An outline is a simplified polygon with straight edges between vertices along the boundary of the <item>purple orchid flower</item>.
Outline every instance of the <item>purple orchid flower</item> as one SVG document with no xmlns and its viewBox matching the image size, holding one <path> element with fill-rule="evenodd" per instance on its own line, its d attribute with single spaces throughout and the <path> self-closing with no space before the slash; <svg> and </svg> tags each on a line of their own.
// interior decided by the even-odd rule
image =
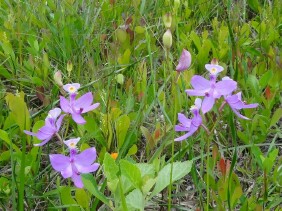
<svg viewBox="0 0 282 211">
<path fill-rule="evenodd" d="M 41 146 L 47 143 L 59 130 L 61 126 L 62 122 L 63 119 L 65 115 L 61 115 L 59 118 L 59 116 L 61 113 L 61 109 L 59 108 L 55 108 L 51 110 L 50 110 L 45 120 L 45 125 L 39 129 L 37 133 L 35 133 L 28 131 L 24 130 L 24 132 L 25 134 L 37 137 L 40 140 L 42 140 L 42 142 L 38 144 L 34 144 L 34 146 Z"/>
<path fill-rule="evenodd" d="M 178 65 L 176 67 L 176 71 L 180 72 L 185 70 L 189 68 L 191 64 L 192 59 L 191 56 L 190 52 L 184 49 L 183 49 L 182 53 L 180 57 Z"/>
<path fill-rule="evenodd" d="M 228 95 L 232 93 L 237 87 L 237 82 L 236 82 L 229 78 L 228 80 L 223 80 L 216 83 L 215 76 L 216 75 L 211 75 L 210 77 L 210 81 L 209 81 L 201 76 L 197 75 L 194 75 L 191 80 L 191 84 L 194 89 L 191 89 L 185 90 L 188 95 L 193 96 L 205 96 L 202 105 L 202 111 L 204 114 L 211 110 L 214 104 L 216 99 L 220 98 L 223 95 Z"/>
<path fill-rule="evenodd" d="M 247 108 L 255 108 L 259 105 L 257 103 L 251 104 L 245 104 L 241 99 L 241 92 L 239 92 L 239 93 L 225 97 L 225 100 L 229 105 L 233 111 L 238 117 L 243 119 L 250 120 L 250 119 L 240 114 L 238 110 L 244 109 Z"/>
<path fill-rule="evenodd" d="M 79 88 L 80 88 L 80 84 L 78 83 L 74 83 L 72 84 L 67 84 L 63 86 L 63 89 L 70 94 L 72 94 L 76 93 Z"/>
<path fill-rule="evenodd" d="M 88 173 L 96 171 L 98 169 L 99 165 L 98 163 L 93 163 L 96 159 L 96 151 L 95 146 L 91 148 L 87 149 L 82 152 L 78 154 L 76 149 L 72 149 L 70 152 L 70 156 L 65 156 L 61 154 L 51 154 L 49 155 L 51 164 L 53 168 L 57 171 L 61 173 L 61 175 L 65 178 L 71 178 L 77 188 L 83 188 L 83 183 L 81 179 L 81 174 L 84 173 Z"/>
<path fill-rule="evenodd" d="M 182 141 L 187 138 L 194 134 L 202 124 L 202 118 L 199 112 L 200 108 L 201 108 L 202 100 L 199 98 L 198 97 L 195 101 L 195 105 L 191 107 L 190 111 L 191 110 L 193 112 L 194 116 L 192 119 L 188 119 L 184 114 L 180 113 L 178 113 L 178 119 L 180 123 L 180 124 L 175 126 L 175 131 L 187 131 L 189 132 L 184 135 L 175 139 L 174 141 Z"/>
<path fill-rule="evenodd" d="M 92 105 L 91 105 L 93 101 L 93 96 L 91 92 L 89 92 L 77 99 L 74 98 L 76 98 L 76 94 L 75 93 L 70 95 L 70 99 L 68 100 L 62 96 L 60 96 L 60 105 L 62 110 L 66 113 L 67 113 L 71 114 L 74 121 L 78 124 L 85 124 L 86 122 L 84 118 L 80 115 L 82 114 L 95 109 L 100 105 L 100 103 L 96 103 Z"/>
</svg>

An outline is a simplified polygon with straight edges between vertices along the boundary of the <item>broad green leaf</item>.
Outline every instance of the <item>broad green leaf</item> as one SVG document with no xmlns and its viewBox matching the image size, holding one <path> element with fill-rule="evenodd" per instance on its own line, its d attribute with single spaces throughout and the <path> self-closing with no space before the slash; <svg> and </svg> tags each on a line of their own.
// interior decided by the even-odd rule
<svg viewBox="0 0 282 211">
<path fill-rule="evenodd" d="M 111 157 L 109 153 L 106 153 L 104 157 L 103 165 L 104 169 L 104 173 L 108 181 L 109 181 L 113 180 L 117 178 L 117 174 L 119 170 L 118 166 L 116 165 L 115 160 Z"/>
<path fill-rule="evenodd" d="M 278 108 L 274 113 L 271 119 L 271 122 L 269 127 L 271 127 L 275 125 L 282 117 L 282 108 Z"/>
<path fill-rule="evenodd" d="M 243 133 L 243 132 L 239 130 L 238 129 L 237 134 L 241 141 L 242 140 L 245 144 L 249 144 L 250 141 L 246 133 Z"/>
<path fill-rule="evenodd" d="M 140 129 L 147 142 L 149 147 L 151 148 L 149 149 L 153 149 L 155 145 L 153 138 L 151 134 L 147 128 L 142 126 L 141 125 Z"/>
<path fill-rule="evenodd" d="M 127 179 L 129 178 L 123 175 L 121 175 L 119 180 L 120 184 L 119 184 L 122 188 L 123 194 L 126 194 L 134 189 L 134 185 L 132 184 L 131 180 Z"/>
<path fill-rule="evenodd" d="M 263 167 L 263 163 L 261 157 L 262 155 L 263 157 L 261 150 L 260 151 L 259 147 L 255 146 L 252 146 L 251 150 L 253 154 L 254 155 L 257 162 L 262 169 Z"/>
<path fill-rule="evenodd" d="M 248 77 L 247 82 L 250 87 L 252 91 L 252 93 L 254 96 L 258 96 L 258 90 L 260 90 L 259 87 L 259 83 L 256 77 L 257 76 L 252 75 L 248 75 Z"/>
<path fill-rule="evenodd" d="M 274 164 L 276 158 L 278 154 L 278 149 L 275 149 L 271 151 L 267 157 L 264 158 L 266 159 L 262 159 L 263 166 L 266 171 L 266 173 L 269 173 L 271 170 Z"/>
<path fill-rule="evenodd" d="M 99 191 L 96 181 L 93 176 L 94 175 L 88 174 L 82 174 L 82 180 L 85 188 L 93 195 L 100 200 L 105 204 L 110 207 L 110 202 L 108 198 Z"/>
<path fill-rule="evenodd" d="M 130 60 L 131 52 L 129 49 L 127 49 L 122 56 L 118 58 L 118 63 L 121 65 L 129 64 Z"/>
<path fill-rule="evenodd" d="M 153 164 L 143 163 L 137 163 L 136 165 L 139 169 L 141 172 L 141 176 L 142 178 L 147 175 L 151 177 L 154 177 L 155 173 L 155 169 Z"/>
<path fill-rule="evenodd" d="M 127 35 L 126 31 L 122 29 L 117 29 L 116 32 L 116 36 L 118 40 L 118 41 L 122 43 L 126 41 Z"/>
<path fill-rule="evenodd" d="M 136 26 L 135 28 L 135 32 L 138 34 L 143 34 L 145 31 L 144 27 L 140 26 Z"/>
<path fill-rule="evenodd" d="M 69 187 L 63 187 L 63 186 L 59 188 L 60 193 L 61 201 L 63 205 L 69 205 L 68 210 L 73 211 L 80 211 L 79 207 L 78 207 L 77 203 L 72 197 L 71 192 L 71 188 Z"/>
<path fill-rule="evenodd" d="M 125 160 L 121 160 L 120 163 L 121 174 L 128 178 L 136 188 L 141 188 L 142 182 L 141 173 L 138 167 L 132 163 L 129 163 L 131 162 Z"/>
<path fill-rule="evenodd" d="M 134 144 L 128 151 L 127 156 L 133 155 L 136 154 L 138 149 L 137 148 L 136 144 Z"/>
<path fill-rule="evenodd" d="M 147 194 L 155 184 L 156 183 L 156 179 L 154 178 L 155 179 L 148 178 L 150 179 L 147 179 L 144 183 L 142 187 L 142 192 L 145 194 Z"/>
<path fill-rule="evenodd" d="M 198 51 L 201 49 L 201 42 L 199 37 L 193 30 L 190 35 L 190 37 L 194 43 Z"/>
<path fill-rule="evenodd" d="M 13 144 L 9 138 L 8 133 L 6 131 L 2 130 L 0 130 L 0 140 L 2 140 L 8 144 L 8 146 L 12 145 L 12 147 L 15 151 L 19 153 L 21 152 L 19 148 L 14 144 Z"/>
<path fill-rule="evenodd" d="M 115 126 L 117 139 L 118 143 L 118 147 L 121 148 L 121 146 L 122 146 L 126 136 L 126 134 L 130 124 L 130 119 L 127 115 L 123 115 L 119 117 L 116 121 L 116 122 Z"/>
<path fill-rule="evenodd" d="M 170 184 L 171 167 L 172 163 L 168 163 L 163 169 L 161 169 L 157 177 L 156 185 L 153 191 L 150 196 L 151 197 L 155 196 L 156 195 Z M 190 172 L 192 167 L 192 161 L 187 161 L 183 162 L 174 162 L 173 164 L 172 173 L 172 182 L 174 182 L 182 178 Z"/>
<path fill-rule="evenodd" d="M 84 208 L 87 208 L 89 205 L 90 201 L 90 197 L 89 197 L 84 189 L 76 189 L 75 196 L 77 203 Z"/>
<path fill-rule="evenodd" d="M 259 84 L 261 88 L 265 88 L 268 84 L 270 80 L 273 76 L 273 72 L 270 70 L 267 71 L 261 76 L 259 80 Z"/>
<path fill-rule="evenodd" d="M 1 152 L 0 155 L 0 161 L 8 161 L 6 160 L 10 159 L 10 153 L 11 155 L 10 151 L 3 151 L 5 152 Z"/>
<path fill-rule="evenodd" d="M 22 92 L 18 93 L 20 94 L 13 95 L 12 93 L 8 93 L 6 97 L 5 98 L 11 112 L 12 117 L 17 124 L 20 128 L 21 131 L 26 130 L 30 130 L 30 117 L 26 104 L 24 100 L 24 93 Z"/>
<path fill-rule="evenodd" d="M 132 210 L 136 210 L 140 211 L 139 210 L 143 211 L 145 206 L 145 201 L 144 197 L 142 193 L 139 189 L 135 189 L 126 196 L 126 201 L 128 208 L 131 208 Z"/>
</svg>

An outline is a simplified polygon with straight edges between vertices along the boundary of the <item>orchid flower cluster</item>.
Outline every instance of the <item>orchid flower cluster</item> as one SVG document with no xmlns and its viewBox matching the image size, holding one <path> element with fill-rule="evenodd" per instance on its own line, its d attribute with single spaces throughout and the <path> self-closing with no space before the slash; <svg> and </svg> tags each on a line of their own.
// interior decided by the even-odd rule
<svg viewBox="0 0 282 211">
<path fill-rule="evenodd" d="M 194 89 L 188 89 L 184 91 L 189 95 L 187 96 L 198 96 L 203 97 L 203 100 L 199 98 L 196 98 L 195 103 L 190 109 L 193 114 L 193 118 L 191 119 L 187 118 L 184 114 L 178 112 L 178 120 L 181 123 L 175 126 L 175 131 L 183 131 L 188 132 L 182 136 L 175 139 L 175 141 L 182 141 L 186 139 L 195 133 L 201 125 L 206 131 L 207 129 L 202 122 L 201 110 L 203 115 L 210 111 L 213 107 L 216 101 L 223 97 L 225 99 L 220 107 L 221 111 L 225 105 L 228 104 L 234 113 L 240 118 L 248 120 L 250 119 L 240 114 L 239 110 L 247 108 L 255 108 L 259 105 L 257 103 L 253 104 L 247 104 L 243 102 L 241 96 L 241 91 L 235 94 L 231 94 L 237 89 L 237 82 L 226 76 L 222 78 L 222 80 L 217 82 L 217 75 L 225 69 L 221 66 L 216 63 L 218 62 L 212 62 L 212 64 L 206 64 L 205 67 L 209 72 L 209 76 L 210 80 L 208 80 L 203 77 L 198 75 L 194 75 L 191 80 L 191 84 Z M 177 67 L 177 71 L 182 71 L 186 69 L 190 66 L 191 62 L 191 57 L 190 53 L 188 54 L 184 49 Z"/>
<path fill-rule="evenodd" d="M 45 120 L 45 125 L 39 129 L 37 133 L 32 132 L 28 131 L 23 131 L 28 135 L 34 136 L 43 142 L 38 144 L 34 144 L 34 146 L 42 146 L 47 143 L 55 136 L 60 140 L 68 147 L 69 151 L 69 157 L 62 154 L 50 154 L 49 156 L 52 167 L 57 171 L 60 172 L 63 178 L 71 178 L 77 188 L 82 188 L 83 185 L 80 174 L 93 172 L 97 170 L 100 164 L 94 162 L 96 159 L 96 151 L 95 147 L 87 149 L 80 153 L 77 148 L 77 143 L 79 142 L 80 138 L 69 139 L 64 141 L 59 134 L 60 129 L 64 118 L 67 114 L 71 115 L 72 119 L 78 124 L 85 124 L 86 122 L 82 115 L 87 112 L 91 111 L 95 109 L 99 106 L 99 103 L 92 104 L 93 100 L 93 96 L 91 92 L 89 92 L 76 99 L 78 89 L 80 88 L 80 84 L 76 83 L 63 85 L 63 89 L 69 94 L 69 100 L 62 96 L 60 96 L 60 108 L 55 108 L 50 110 Z M 65 114 L 61 114 L 63 110 Z"/>
</svg>

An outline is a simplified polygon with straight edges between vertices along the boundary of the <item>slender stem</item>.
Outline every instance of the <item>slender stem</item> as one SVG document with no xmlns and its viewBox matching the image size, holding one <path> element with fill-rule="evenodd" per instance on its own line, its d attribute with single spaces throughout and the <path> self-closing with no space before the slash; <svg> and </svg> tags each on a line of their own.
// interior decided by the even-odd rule
<svg viewBox="0 0 282 211">
<path fill-rule="evenodd" d="M 209 210 L 209 159 L 210 157 L 209 154 L 210 137 L 209 139 L 210 136 L 208 136 L 207 141 L 207 162 L 206 164 L 207 178 L 206 192 L 207 196 L 207 206 L 206 204 L 207 211 Z"/>
<path fill-rule="evenodd" d="M 58 138 L 62 145 L 64 144 L 63 140 L 59 134 L 57 133 L 55 133 L 55 136 Z"/>
<path fill-rule="evenodd" d="M 21 163 L 19 179 L 20 178 L 19 194 L 18 209 L 20 210 L 24 210 L 24 196 L 25 174 L 25 164 L 26 148 L 26 138 L 22 138 L 22 152 Z"/>
</svg>

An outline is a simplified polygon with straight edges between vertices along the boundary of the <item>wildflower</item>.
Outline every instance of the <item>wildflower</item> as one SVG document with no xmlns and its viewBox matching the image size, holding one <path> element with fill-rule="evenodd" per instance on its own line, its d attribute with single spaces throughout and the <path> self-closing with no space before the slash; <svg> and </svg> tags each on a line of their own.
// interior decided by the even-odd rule
<svg viewBox="0 0 282 211">
<path fill-rule="evenodd" d="M 180 57 L 179 62 L 176 68 L 176 71 L 180 72 L 185 70 L 189 68 L 191 64 L 191 56 L 190 52 L 184 49 L 183 49 L 182 53 Z"/>
<path fill-rule="evenodd" d="M 72 84 L 67 84 L 63 86 L 63 89 L 70 94 L 78 93 L 77 92 L 80 87 L 80 84 L 78 83 L 74 83 Z"/>
<path fill-rule="evenodd" d="M 201 108 L 202 100 L 199 98 L 198 97 L 195 101 L 195 105 L 190 108 L 192 109 L 190 109 L 193 113 L 194 117 L 192 119 L 188 119 L 184 114 L 180 113 L 178 113 L 178 119 L 180 123 L 180 124 L 175 126 L 175 131 L 187 131 L 189 132 L 184 135 L 175 139 L 175 141 L 182 141 L 187 138 L 194 134 L 202 124 L 202 118 L 199 112 L 200 108 Z"/>
<path fill-rule="evenodd" d="M 223 95 L 228 95 L 232 93 L 237 87 L 237 82 L 236 82 L 229 78 L 229 80 L 223 80 L 219 82 L 216 83 L 215 78 L 214 80 L 214 75 L 211 75 L 210 81 L 206 79 L 201 76 L 196 75 L 194 76 L 193 76 L 191 80 L 191 84 L 194 89 L 191 89 L 185 90 L 188 95 L 193 96 L 205 96 L 203 101 L 202 104 L 202 111 L 204 114 L 211 110 L 215 102 L 215 98 L 216 99 Z"/>
<path fill-rule="evenodd" d="M 225 100 L 229 105 L 235 114 L 240 118 L 248 120 L 250 119 L 240 114 L 238 110 L 240 110 L 246 108 L 255 108 L 259 105 L 257 103 L 253 104 L 245 104 L 241 99 L 241 92 L 239 92 L 239 93 L 225 97 Z"/>
<path fill-rule="evenodd" d="M 115 160 L 117 159 L 118 155 L 118 153 L 111 153 L 111 157 Z"/>
<path fill-rule="evenodd" d="M 51 154 L 49 155 L 51 164 L 53 168 L 57 171 L 61 173 L 61 175 L 65 178 L 71 178 L 77 188 L 83 188 L 83 184 L 81 178 L 81 174 L 84 173 L 88 173 L 96 171 L 98 169 L 99 165 L 98 163 L 93 163 L 96 159 L 96 151 L 95 146 L 91 148 L 87 149 L 82 152 L 78 155 L 77 151 L 73 151 L 73 153 L 70 153 L 70 156 L 65 156 L 61 154 Z"/>
<path fill-rule="evenodd" d="M 78 124 L 85 124 L 86 122 L 84 118 L 80 115 L 82 114 L 95 109 L 101 104 L 99 103 L 91 104 L 93 100 L 93 96 L 91 92 L 89 92 L 77 99 L 75 99 L 76 95 L 77 94 L 71 95 L 69 100 L 65 98 L 62 96 L 60 96 L 60 105 L 62 110 L 66 113 L 68 113 L 72 115 L 72 119 Z"/>
<path fill-rule="evenodd" d="M 45 125 L 39 129 L 37 133 L 35 133 L 28 131 L 24 130 L 24 132 L 25 134 L 37 137 L 40 141 L 41 140 L 43 141 L 39 144 L 34 144 L 34 146 L 41 146 L 47 143 L 59 130 L 61 126 L 62 121 L 65 115 L 61 115 L 59 118 L 59 116 L 61 113 L 61 109 L 59 108 L 55 108 L 51 110 L 50 110 L 45 120 Z"/>
</svg>

